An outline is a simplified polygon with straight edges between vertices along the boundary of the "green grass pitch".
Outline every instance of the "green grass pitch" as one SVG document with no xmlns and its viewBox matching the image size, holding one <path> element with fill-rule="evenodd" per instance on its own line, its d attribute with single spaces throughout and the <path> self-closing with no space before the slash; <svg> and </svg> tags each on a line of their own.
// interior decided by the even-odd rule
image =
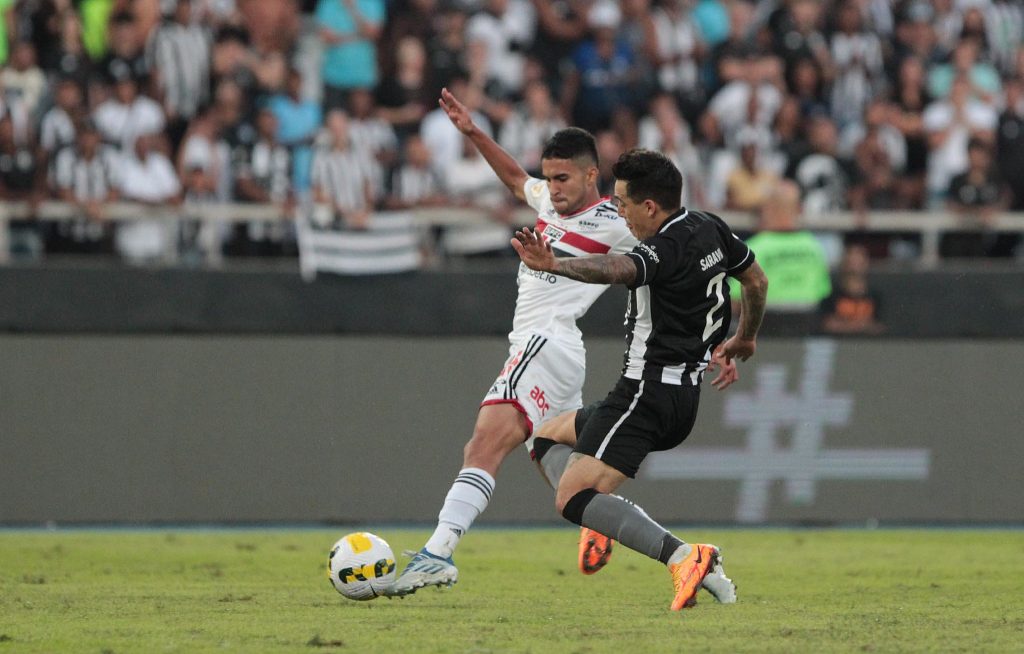
<svg viewBox="0 0 1024 654">
<path fill-rule="evenodd" d="M 663 566 L 620 547 L 604 571 L 588 578 L 575 571 L 576 531 L 559 529 L 478 529 L 468 534 L 456 555 L 462 580 L 451 590 L 425 589 L 405 600 L 348 601 L 335 592 L 326 577 L 327 550 L 346 530 L 0 531 L 0 654 L 30 652 L 398 652 L 408 654 L 423 652 L 777 652 L 1024 651 L 1024 530 L 749 530 L 678 528 L 675 533 L 693 542 L 714 542 L 722 547 L 727 571 L 739 585 L 739 603 L 723 607 L 702 591 L 697 608 L 670 613 L 671 582 Z M 427 532 L 371 526 L 396 549 L 419 547 Z"/>
</svg>

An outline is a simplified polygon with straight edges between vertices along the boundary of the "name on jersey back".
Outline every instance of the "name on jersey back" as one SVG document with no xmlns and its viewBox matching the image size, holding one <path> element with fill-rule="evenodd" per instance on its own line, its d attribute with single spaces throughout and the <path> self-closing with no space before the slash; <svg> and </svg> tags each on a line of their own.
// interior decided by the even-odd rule
<svg viewBox="0 0 1024 654">
<path fill-rule="evenodd" d="M 707 255 L 700 260 L 701 272 L 706 271 L 710 268 L 723 260 L 725 258 L 720 247 L 711 253 Z"/>
</svg>

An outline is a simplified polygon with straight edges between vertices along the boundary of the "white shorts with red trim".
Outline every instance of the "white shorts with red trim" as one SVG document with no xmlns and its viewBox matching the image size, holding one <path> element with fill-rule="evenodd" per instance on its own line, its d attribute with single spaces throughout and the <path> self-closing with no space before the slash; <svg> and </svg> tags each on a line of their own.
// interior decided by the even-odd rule
<svg viewBox="0 0 1024 654">
<path fill-rule="evenodd" d="M 566 411 L 578 409 L 582 406 L 582 388 L 585 376 L 585 352 L 582 346 L 572 347 L 536 332 L 528 338 L 511 346 L 510 355 L 497 378 L 482 402 L 481 406 L 506 403 L 513 405 L 526 417 L 530 433 L 544 421 Z"/>
</svg>

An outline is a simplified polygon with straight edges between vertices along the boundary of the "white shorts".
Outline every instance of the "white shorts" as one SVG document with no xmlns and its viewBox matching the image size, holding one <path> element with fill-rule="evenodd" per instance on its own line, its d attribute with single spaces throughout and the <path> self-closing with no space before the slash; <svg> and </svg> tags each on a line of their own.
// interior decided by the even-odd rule
<svg viewBox="0 0 1024 654">
<path fill-rule="evenodd" d="M 480 406 L 508 403 L 513 405 L 526 417 L 530 433 L 544 421 L 566 411 L 578 409 L 582 406 L 582 388 L 585 376 L 585 352 L 582 346 L 571 347 L 540 334 L 533 334 L 528 340 L 511 345 L 509 356 L 496 380 L 486 395 Z"/>
</svg>

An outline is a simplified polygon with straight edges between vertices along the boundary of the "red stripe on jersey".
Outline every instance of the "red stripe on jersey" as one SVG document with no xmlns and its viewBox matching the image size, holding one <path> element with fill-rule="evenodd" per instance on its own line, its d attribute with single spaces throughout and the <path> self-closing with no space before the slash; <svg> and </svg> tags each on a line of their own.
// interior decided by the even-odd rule
<svg viewBox="0 0 1024 654">
<path fill-rule="evenodd" d="M 597 200 L 597 201 L 586 207 L 582 208 L 575 212 L 570 214 L 560 214 L 562 218 L 570 218 L 581 214 L 597 206 L 602 203 L 611 200 L 610 196 L 603 196 Z"/>
<path fill-rule="evenodd" d="M 582 235 L 572 232 L 566 231 L 562 237 L 557 241 L 579 249 L 591 254 L 604 254 L 610 251 L 610 246 Z M 537 227 L 542 233 L 549 224 L 538 217 L 537 223 Z"/>
</svg>

